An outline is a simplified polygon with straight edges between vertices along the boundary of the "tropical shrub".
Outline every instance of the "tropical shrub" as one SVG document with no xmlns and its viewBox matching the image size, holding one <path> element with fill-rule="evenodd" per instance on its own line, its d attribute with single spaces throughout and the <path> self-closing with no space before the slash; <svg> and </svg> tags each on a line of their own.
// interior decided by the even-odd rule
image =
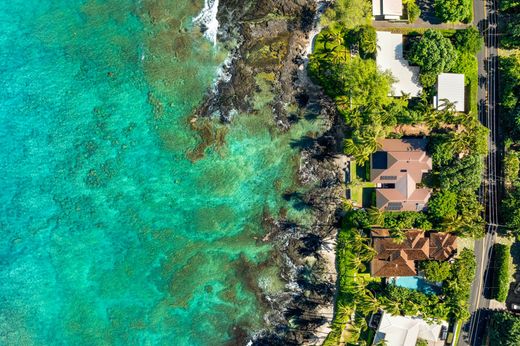
<svg viewBox="0 0 520 346">
<path fill-rule="evenodd" d="M 377 141 L 387 136 L 389 132 L 396 124 L 395 114 L 389 114 L 385 109 L 394 102 L 401 105 L 401 101 L 395 101 L 389 96 L 391 84 L 393 80 L 391 74 L 379 71 L 374 60 L 362 58 L 372 55 L 376 48 L 374 29 L 366 26 L 362 26 L 352 30 L 333 28 L 325 29 L 316 38 L 315 50 L 309 61 L 309 73 L 324 88 L 325 92 L 335 100 L 338 111 L 345 118 L 345 124 L 349 127 L 344 146 L 344 150 L 347 155 L 351 156 L 360 164 L 368 161 L 370 156 L 377 148 Z M 354 43 L 358 45 L 361 56 L 351 56 L 351 48 Z M 392 112 L 396 110 L 393 106 Z"/>
<path fill-rule="evenodd" d="M 441 32 L 430 29 L 428 29 L 420 39 L 412 43 L 408 58 L 411 63 L 420 66 L 421 70 L 421 82 L 424 86 L 428 87 L 434 84 L 437 75 L 442 72 L 448 71 L 453 67 L 457 57 L 457 53 L 449 39 L 444 37 Z"/>
<path fill-rule="evenodd" d="M 433 220 L 440 221 L 447 219 L 453 219 L 457 214 L 457 195 L 454 191 L 448 190 L 441 190 L 433 195 L 428 202 L 428 212 L 430 216 Z"/>
<path fill-rule="evenodd" d="M 411 229 L 415 228 L 427 231 L 432 229 L 432 224 L 430 223 L 426 214 L 421 212 L 410 212 L 407 211 L 403 212 L 384 212 L 384 222 L 383 227 L 390 229 L 397 230 L 404 230 Z"/>
<path fill-rule="evenodd" d="M 519 10 L 520 8 L 520 1 L 518 0 L 501 0 L 499 3 L 500 12 L 501 11 L 506 12 L 512 10 Z"/>
<path fill-rule="evenodd" d="M 430 281 L 435 282 L 442 282 L 447 279 L 450 275 L 450 265 L 448 262 L 434 261 L 422 261 L 421 264 L 423 271 L 424 269 L 425 278 Z"/>
<path fill-rule="evenodd" d="M 371 9 L 371 2 L 364 0 L 336 0 L 333 5 L 326 10 L 322 19 L 322 26 L 343 26 L 349 28 L 355 27 L 355 26 L 369 23 L 372 14 Z"/>
<path fill-rule="evenodd" d="M 520 160 L 518 152 L 510 149 L 506 151 L 504 158 L 504 181 L 506 189 L 511 189 L 514 183 L 515 185 L 519 179 L 520 167 Z"/>
<path fill-rule="evenodd" d="M 509 268 L 510 258 L 510 246 L 502 244 L 495 244 L 494 249 L 495 267 L 497 268 L 495 272 L 495 283 L 496 291 L 494 292 L 494 296 L 497 300 L 501 302 L 505 302 L 508 294 L 510 282 Z"/>
<path fill-rule="evenodd" d="M 508 56 L 499 57 L 500 94 L 499 92 L 501 111 L 505 118 L 504 124 L 507 131 L 510 132 L 513 138 L 518 138 L 520 131 L 520 53 L 514 53 Z"/>
<path fill-rule="evenodd" d="M 448 315 L 449 311 L 446 306 L 436 294 L 425 294 L 415 290 L 397 286 L 393 284 L 388 284 L 384 290 L 376 295 L 378 300 L 383 309 L 393 315 L 412 316 L 421 316 L 426 319 L 430 320 L 437 319 L 446 319 Z"/>
<path fill-rule="evenodd" d="M 434 6 L 436 14 L 442 21 L 447 22 L 469 22 L 472 17 L 472 0 L 434 0 Z"/>
<path fill-rule="evenodd" d="M 512 314 L 506 311 L 492 311 L 491 320 L 489 326 L 489 345 L 498 346 L 518 346 L 518 342 L 520 339 L 520 317 Z"/>
<path fill-rule="evenodd" d="M 459 256 L 451 266 L 450 274 L 443 284 L 443 293 L 446 297 L 446 303 L 450 312 L 449 315 L 452 318 L 463 321 L 467 320 L 470 316 L 469 311 L 469 300 L 471 285 L 475 276 L 476 264 L 474 253 L 470 250 L 466 248 L 462 250 Z"/>
<path fill-rule="evenodd" d="M 505 23 L 503 30 L 500 31 L 504 33 L 501 37 L 500 43 L 503 48 L 509 49 L 520 48 L 520 14 L 515 13 L 510 15 L 509 15 L 507 20 L 503 21 L 504 25 Z M 518 10 L 518 7 L 515 8 Z"/>
<path fill-rule="evenodd" d="M 409 0 L 406 2 L 406 6 L 408 15 L 408 23 L 412 23 L 416 21 L 420 16 L 421 15 L 421 11 L 419 7 L 416 3 L 415 0 Z"/>
<path fill-rule="evenodd" d="M 361 330 L 366 322 L 365 318 L 379 308 L 379 303 L 372 293 L 367 287 L 369 280 L 367 274 L 361 274 L 366 269 L 365 263 L 371 260 L 376 253 L 369 244 L 369 239 L 361 235 L 360 231 L 356 228 L 358 224 L 365 224 L 367 219 L 366 211 L 351 211 L 346 214 L 343 225 L 339 232 L 336 249 L 336 260 L 338 267 L 338 292 L 335 307 L 336 313 L 332 322 L 332 332 L 328 335 L 324 345 L 337 345 L 342 332 L 345 328 L 349 329 L 348 338 L 347 342 L 355 342 L 359 337 Z M 354 319 L 350 318 L 354 315 Z"/>
<path fill-rule="evenodd" d="M 477 53 L 482 47 L 484 42 L 483 38 L 477 28 L 472 26 L 468 28 L 461 30 L 457 30 L 454 35 L 453 39 L 455 46 L 458 50 L 462 52 L 466 52 L 473 55 Z"/>
</svg>

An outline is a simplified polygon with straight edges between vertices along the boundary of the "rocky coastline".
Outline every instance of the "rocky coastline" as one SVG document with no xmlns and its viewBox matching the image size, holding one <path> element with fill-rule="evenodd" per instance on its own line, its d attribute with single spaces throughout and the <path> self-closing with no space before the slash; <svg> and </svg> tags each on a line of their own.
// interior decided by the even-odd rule
<svg viewBox="0 0 520 346">
<path fill-rule="evenodd" d="M 301 155 L 298 177 L 300 186 L 313 187 L 303 194 L 287 192 L 284 196 L 287 200 L 295 200 L 308 206 L 315 216 L 313 225 L 304 227 L 283 219 L 275 219 L 266 213 L 264 220 L 267 236 L 262 241 L 271 241 L 277 249 L 274 261 L 280 266 L 287 288 L 286 292 L 273 296 L 265 296 L 263 300 L 269 305 L 271 312 L 264 316 L 270 327 L 253 336 L 249 335 L 238 326 L 232 332 L 236 335 L 232 344 L 275 345 L 308 345 L 321 344 L 328 333 L 328 327 L 333 315 L 333 303 L 336 286 L 335 252 L 334 247 L 344 194 L 340 169 L 337 164 L 342 146 L 342 125 L 332 101 L 325 96 L 319 87 L 312 83 L 306 73 L 306 61 L 311 39 L 317 31 L 317 20 L 319 12 L 328 5 L 328 1 L 302 0 L 220 0 L 217 15 L 219 24 L 218 39 L 231 54 L 220 79 L 197 110 L 194 119 L 210 116 L 217 117 L 224 123 L 230 122 L 237 113 L 253 113 L 253 95 L 257 88 L 254 76 L 260 73 L 274 74 L 271 91 L 275 96 L 270 104 L 276 125 L 283 132 L 301 119 L 287 110 L 287 104 L 298 105 L 298 112 L 308 119 L 319 118 L 325 121 L 328 131 L 320 135 L 310 136 L 298 143 Z"/>
</svg>

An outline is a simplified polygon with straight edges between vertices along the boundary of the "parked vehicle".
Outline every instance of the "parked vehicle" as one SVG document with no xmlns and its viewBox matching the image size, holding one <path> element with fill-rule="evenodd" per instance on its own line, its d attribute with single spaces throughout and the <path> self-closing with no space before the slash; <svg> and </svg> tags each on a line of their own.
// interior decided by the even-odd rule
<svg viewBox="0 0 520 346">
<path fill-rule="evenodd" d="M 517 283 L 516 284 L 516 285 L 513 292 L 515 293 L 513 294 L 520 295 L 520 282 L 519 282 Z"/>
</svg>

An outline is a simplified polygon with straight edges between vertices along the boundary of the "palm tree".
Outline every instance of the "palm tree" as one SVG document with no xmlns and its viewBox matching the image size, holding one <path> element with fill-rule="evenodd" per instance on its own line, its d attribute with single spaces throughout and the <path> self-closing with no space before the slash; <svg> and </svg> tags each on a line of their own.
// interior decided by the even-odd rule
<svg viewBox="0 0 520 346">
<path fill-rule="evenodd" d="M 361 252 L 359 254 L 360 258 L 365 261 L 369 261 L 373 259 L 377 254 L 377 252 L 374 248 L 367 244 L 364 244 L 364 245 Z"/>
<path fill-rule="evenodd" d="M 353 256 L 351 260 L 353 265 L 356 269 L 356 270 L 360 272 L 364 272 L 366 269 L 366 267 L 363 260 L 359 257 L 357 256 Z"/>
<path fill-rule="evenodd" d="M 438 109 L 442 110 L 446 115 L 454 114 L 456 111 L 455 103 L 451 102 L 447 99 L 441 99 L 440 102 Z"/>
<path fill-rule="evenodd" d="M 370 218 L 370 219 L 374 225 L 383 226 L 384 222 L 384 214 L 382 211 L 375 207 L 371 207 L 367 209 L 367 212 Z"/>
<path fill-rule="evenodd" d="M 323 31 L 316 39 L 316 43 L 321 43 L 323 46 L 323 51 L 325 52 L 329 52 L 333 50 L 329 48 L 328 45 L 332 43 L 334 40 L 333 34 L 329 31 Z"/>
<path fill-rule="evenodd" d="M 400 315 L 401 311 L 401 309 L 400 311 L 401 306 L 400 302 L 398 300 L 390 299 L 386 298 L 388 297 L 384 297 L 382 298 L 381 299 L 381 304 L 384 310 L 393 315 Z"/>
<path fill-rule="evenodd" d="M 361 312 L 365 315 L 372 312 L 377 311 L 380 305 L 379 302 L 373 295 L 369 290 L 365 289 L 364 294 L 363 294 L 358 297 L 358 301 L 356 307 L 356 311 L 360 311 Z"/>
<path fill-rule="evenodd" d="M 399 229 L 393 229 L 389 232 L 391 232 L 393 239 L 393 241 L 397 244 L 403 244 L 406 239 L 406 231 Z"/>
<path fill-rule="evenodd" d="M 340 303 L 338 306 L 337 314 L 342 318 L 339 319 L 344 320 L 345 320 L 352 314 L 353 310 L 353 307 L 345 304 L 344 303 Z"/>
<path fill-rule="evenodd" d="M 344 63 L 348 62 L 350 50 L 344 46 L 345 45 L 340 44 L 333 49 L 331 53 L 331 61 L 337 64 Z"/>
</svg>

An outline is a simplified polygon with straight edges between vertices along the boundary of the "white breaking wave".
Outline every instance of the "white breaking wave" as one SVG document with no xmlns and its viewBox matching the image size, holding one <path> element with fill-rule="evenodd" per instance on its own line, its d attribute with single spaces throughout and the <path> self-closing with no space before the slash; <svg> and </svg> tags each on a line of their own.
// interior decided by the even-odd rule
<svg viewBox="0 0 520 346">
<path fill-rule="evenodd" d="M 217 36 L 219 25 L 217 18 L 217 14 L 218 10 L 219 0 L 205 0 L 204 8 L 202 10 L 192 21 L 205 29 L 204 36 L 209 40 L 215 45 L 217 44 Z"/>
</svg>

